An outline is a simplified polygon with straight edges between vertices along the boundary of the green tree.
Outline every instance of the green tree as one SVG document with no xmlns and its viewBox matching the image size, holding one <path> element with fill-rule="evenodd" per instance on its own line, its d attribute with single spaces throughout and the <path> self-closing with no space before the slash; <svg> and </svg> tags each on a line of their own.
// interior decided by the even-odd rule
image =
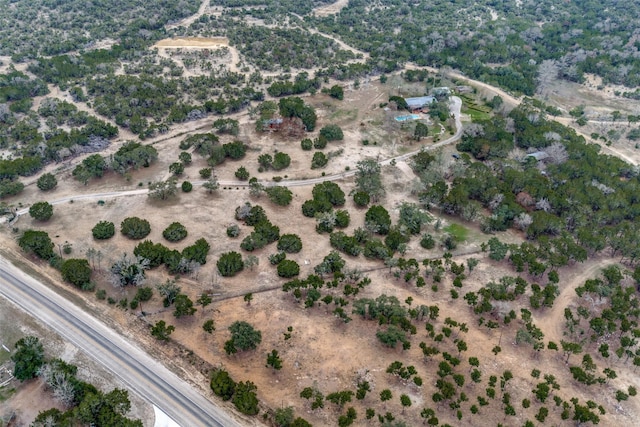
<svg viewBox="0 0 640 427">
<path fill-rule="evenodd" d="M 186 238 L 188 234 L 187 230 L 185 226 L 178 222 L 172 222 L 162 233 L 164 238 L 171 242 L 177 242 Z"/>
<path fill-rule="evenodd" d="M 148 260 L 148 264 L 149 268 L 153 268 L 157 267 L 163 263 L 167 255 L 168 249 L 164 245 L 160 244 L 155 244 L 149 240 L 146 240 L 138 244 L 135 248 L 133 252 L 135 256 L 143 258 Z"/>
<path fill-rule="evenodd" d="M 90 268 L 88 260 L 84 259 L 68 259 L 63 262 L 61 268 L 61 272 L 63 279 L 69 282 L 79 288 L 83 288 L 90 283 L 92 270 Z"/>
<path fill-rule="evenodd" d="M 380 330 L 376 333 L 376 337 L 386 346 L 392 348 L 396 346 L 398 342 L 402 343 L 404 349 L 408 349 L 410 344 L 408 340 L 404 331 L 395 325 L 391 324 L 385 329 Z"/>
<path fill-rule="evenodd" d="M 212 175 L 212 169 L 210 168 L 204 168 L 199 170 L 199 174 L 202 179 L 207 179 L 211 177 Z"/>
<path fill-rule="evenodd" d="M 92 234 L 95 239 L 99 240 L 103 240 L 111 238 L 115 235 L 115 226 L 113 222 L 105 221 L 99 221 L 92 229 Z"/>
<path fill-rule="evenodd" d="M 319 151 L 315 152 L 313 156 L 311 165 L 311 169 L 317 169 L 322 168 L 328 164 L 328 160 L 327 156 L 323 153 Z"/>
<path fill-rule="evenodd" d="M 277 350 L 273 349 L 272 352 L 267 354 L 267 359 L 266 366 L 274 369 L 274 371 L 276 370 L 280 370 L 282 367 L 282 359 L 280 358 Z"/>
<path fill-rule="evenodd" d="M 391 224 L 391 220 L 390 216 L 388 212 L 383 206 L 377 205 L 372 205 L 368 210 L 365 215 L 365 227 L 371 232 L 379 234 L 384 235 L 388 234 Z"/>
<path fill-rule="evenodd" d="M 152 326 L 151 333 L 152 336 L 161 341 L 168 341 L 171 334 L 176 328 L 172 325 L 167 325 L 164 320 L 159 320 L 156 324 Z"/>
<path fill-rule="evenodd" d="M 258 407 L 259 403 L 256 393 L 257 388 L 251 381 L 237 383 L 232 401 L 237 409 L 242 413 L 248 415 L 256 415 L 259 411 Z"/>
<path fill-rule="evenodd" d="M 210 334 L 214 331 L 215 331 L 215 323 L 213 319 L 209 319 L 204 322 L 202 327 L 204 331 Z"/>
<path fill-rule="evenodd" d="M 236 384 L 233 380 L 229 375 L 227 371 L 220 369 L 215 369 L 211 375 L 211 379 L 210 386 L 213 392 L 224 400 L 226 401 L 231 399 L 235 392 Z"/>
<path fill-rule="evenodd" d="M 225 351 L 229 354 L 233 354 L 239 351 L 253 350 L 262 342 L 262 335 L 260 331 L 253 328 L 253 326 L 246 322 L 242 321 L 236 321 L 230 325 L 228 329 L 231 333 L 231 339 L 225 343 Z"/>
<path fill-rule="evenodd" d="M 338 125 L 333 124 L 327 125 L 320 129 L 319 136 L 329 141 L 334 141 L 343 140 L 344 136 L 342 129 Z"/>
<path fill-rule="evenodd" d="M 359 207 L 365 207 L 369 204 L 370 200 L 370 197 L 368 193 L 363 191 L 358 191 L 354 193 L 353 198 L 355 204 Z"/>
<path fill-rule="evenodd" d="M 131 239 L 141 239 L 147 236 L 151 231 L 150 223 L 146 220 L 136 217 L 129 217 L 124 219 L 121 223 L 121 233 L 127 237 Z"/>
<path fill-rule="evenodd" d="M 173 314 L 177 319 L 183 316 L 188 316 L 192 315 L 197 311 L 195 307 L 193 307 L 193 302 L 188 296 L 183 294 L 180 294 L 175 297 L 174 305 L 175 303 L 175 308 Z"/>
<path fill-rule="evenodd" d="M 183 175 L 185 167 L 184 163 L 180 162 L 175 162 L 169 165 L 169 172 L 170 172 L 175 176 Z"/>
<path fill-rule="evenodd" d="M 380 392 L 380 400 L 383 402 L 387 401 L 391 399 L 392 399 L 392 393 L 389 389 L 385 389 Z"/>
<path fill-rule="evenodd" d="M 271 165 L 272 168 L 277 171 L 287 168 L 290 164 L 291 163 L 291 159 L 289 155 L 285 153 L 281 152 L 277 152 L 274 156 L 273 158 L 273 162 Z"/>
<path fill-rule="evenodd" d="M 217 263 L 217 268 L 220 274 L 224 277 L 229 277 L 233 276 L 244 269 L 244 263 L 240 254 L 234 251 L 222 253 Z"/>
<path fill-rule="evenodd" d="M 278 264 L 277 269 L 278 277 L 289 278 L 299 275 L 300 271 L 300 266 L 294 261 L 285 259 Z"/>
<path fill-rule="evenodd" d="M 44 349 L 38 338 L 33 336 L 27 336 L 22 338 L 15 343 L 16 350 L 11 357 L 11 360 L 15 363 L 14 368 L 13 375 L 21 381 L 24 381 L 35 377 L 37 374 L 40 367 L 44 365 L 45 361 L 44 356 Z"/>
<path fill-rule="evenodd" d="M 280 252 L 281 251 L 288 253 L 298 253 L 302 248 L 302 242 L 299 236 L 292 234 L 283 234 L 278 241 L 277 248 Z"/>
<path fill-rule="evenodd" d="M 402 394 L 400 397 L 400 401 L 403 408 L 402 414 L 403 413 L 404 415 L 405 408 L 410 407 L 412 404 L 412 402 L 409 396 L 405 394 Z"/>
<path fill-rule="evenodd" d="M 356 191 L 361 191 L 367 193 L 373 202 L 378 201 L 383 196 L 385 192 L 381 176 L 381 168 L 377 161 L 373 159 L 366 159 L 358 162 L 356 166 L 357 167 L 356 178 Z"/>
<path fill-rule="evenodd" d="M 271 201 L 276 204 L 280 206 L 285 206 L 289 205 L 292 199 L 293 195 L 291 191 L 287 187 L 279 186 L 274 186 L 272 187 L 266 187 L 265 191 Z"/>
<path fill-rule="evenodd" d="M 173 177 L 163 181 L 156 181 L 149 184 L 149 189 L 148 196 L 151 198 L 161 200 L 167 200 L 178 195 L 177 180 Z"/>
<path fill-rule="evenodd" d="M 54 244 L 47 233 L 43 231 L 30 230 L 26 230 L 18 241 L 19 246 L 26 252 L 35 254 L 35 255 L 44 260 L 48 260 L 56 256 L 53 250 Z"/>
<path fill-rule="evenodd" d="M 52 173 L 46 173 L 38 178 L 37 183 L 37 187 L 42 191 L 49 191 L 53 189 L 57 186 L 57 179 Z"/>
<path fill-rule="evenodd" d="M 427 136 L 428 136 L 428 127 L 425 123 L 417 122 L 414 131 L 414 139 L 418 141 L 419 140 Z"/>
<path fill-rule="evenodd" d="M 182 254 L 182 258 L 188 261 L 195 262 L 201 265 L 206 264 L 206 258 L 210 249 L 210 245 L 204 238 L 200 238 L 194 242 L 194 244 L 188 246 L 183 249 Z"/>
<path fill-rule="evenodd" d="M 247 169 L 243 166 L 241 166 L 236 170 L 235 175 L 236 178 L 242 181 L 245 181 L 249 179 L 250 175 Z"/>
<path fill-rule="evenodd" d="M 204 308 L 205 310 L 206 306 L 212 303 L 212 299 L 210 294 L 205 292 L 200 295 L 196 301 L 196 303 L 202 306 L 202 313 L 204 313 Z"/>
<path fill-rule="evenodd" d="M 187 181 L 183 181 L 181 185 L 181 188 L 183 192 L 187 193 L 191 192 L 193 188 L 193 184 L 191 182 Z"/>
<path fill-rule="evenodd" d="M 16 195 L 22 192 L 24 188 L 24 184 L 18 180 L 4 179 L 0 179 L 0 199 Z"/>
<path fill-rule="evenodd" d="M 333 85 L 328 91 L 328 94 L 332 97 L 339 100 L 343 100 L 344 96 L 344 90 L 341 86 L 337 85 Z"/>
<path fill-rule="evenodd" d="M 41 221 L 48 221 L 52 217 L 53 213 L 53 206 L 44 200 L 43 202 L 39 202 L 35 203 L 29 208 L 29 212 L 30 216 L 36 220 Z"/>
</svg>

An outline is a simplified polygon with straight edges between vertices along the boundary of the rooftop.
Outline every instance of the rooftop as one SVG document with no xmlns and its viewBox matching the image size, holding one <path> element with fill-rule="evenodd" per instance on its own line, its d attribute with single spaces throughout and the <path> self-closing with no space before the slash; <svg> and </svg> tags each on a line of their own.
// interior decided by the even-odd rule
<svg viewBox="0 0 640 427">
<path fill-rule="evenodd" d="M 407 104 L 410 109 L 421 108 L 427 105 L 429 105 L 433 103 L 435 99 L 433 96 L 422 96 L 424 97 L 405 98 L 405 100 Z"/>
</svg>

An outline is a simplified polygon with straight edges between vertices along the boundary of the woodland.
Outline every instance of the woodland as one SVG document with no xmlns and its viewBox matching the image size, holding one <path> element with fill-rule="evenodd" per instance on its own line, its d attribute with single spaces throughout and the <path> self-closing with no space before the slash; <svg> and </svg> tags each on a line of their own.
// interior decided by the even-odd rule
<svg viewBox="0 0 640 427">
<path fill-rule="evenodd" d="M 331 1 L 215 0 L 203 2 L 163 0 L 149 5 L 135 0 L 96 3 L 0 0 L 0 208 L 10 224 L 2 234 L 29 259 L 52 271 L 75 292 L 108 310 L 119 310 L 144 325 L 147 342 L 198 367 L 216 402 L 229 402 L 240 413 L 273 426 L 340 425 L 475 425 L 479 418 L 492 425 L 622 425 L 638 416 L 636 367 L 640 365 L 640 263 L 640 168 L 605 150 L 619 140 L 637 141 L 640 112 L 632 107 L 606 116 L 618 133 L 585 135 L 581 130 L 590 120 L 583 106 L 564 109 L 550 103 L 549 93 L 557 83 L 584 85 L 594 76 L 622 102 L 640 97 L 639 5 L 631 1 L 449 1 L 351 0 L 333 14 L 315 13 Z M 126 419 L 128 400 L 124 390 L 104 393 L 74 377 L 77 368 L 58 359 L 45 362 L 36 337 L 16 342 L 26 356 L 15 356 L 20 381 L 40 376 L 57 395 L 73 387 L 67 411 L 46 410 L 31 425 L 92 423 L 87 408 L 94 398 L 118 422 L 140 425 Z M 336 383 L 309 362 L 302 382 L 293 367 L 297 351 L 326 355 L 297 329 L 329 325 L 324 340 L 347 337 L 367 339 L 359 352 L 377 354 L 376 366 L 341 366 Z M 104 215 L 88 214 L 73 232 L 59 225 L 74 213 L 56 200 L 56 192 L 132 191 L 146 188 L 147 204 Z M 174 37 L 221 38 L 229 46 L 161 54 L 155 42 Z M 283 330 L 226 309 L 267 310 L 259 305 L 268 299 L 293 315 Z M 416 122 L 397 123 L 393 116 L 408 113 L 405 97 L 431 94 L 436 98 Z M 442 71 L 454 70 L 518 100 L 487 93 Z M 234 291 L 216 300 L 219 287 L 204 285 L 204 271 Z M 198 197 L 193 218 L 178 214 L 174 205 Z M 463 128 L 456 130 L 453 97 L 462 102 Z M 43 370 L 21 372 L 35 350 Z M 184 337 L 197 331 L 208 345 L 205 352 Z M 409 184 L 395 185 L 403 162 Z M 460 130 L 456 144 L 433 148 Z M 373 86 L 382 96 L 366 99 L 360 94 Z M 455 87 L 453 95 L 433 92 L 435 86 Z M 58 370 L 66 385 L 53 383 L 51 370 Z M 297 187 L 311 177 L 317 180 L 304 191 Z M 167 225 L 154 212 L 163 211 L 172 219 Z M 265 291 L 257 286 L 261 280 L 276 285 Z M 587 264 L 590 277 L 577 274 Z M 286 386 L 274 388 L 273 377 Z"/>
</svg>

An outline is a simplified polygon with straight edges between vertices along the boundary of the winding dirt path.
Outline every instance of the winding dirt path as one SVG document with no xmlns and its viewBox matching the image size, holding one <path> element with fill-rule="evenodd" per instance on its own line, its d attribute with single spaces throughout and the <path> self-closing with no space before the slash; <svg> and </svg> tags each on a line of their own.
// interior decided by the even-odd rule
<svg viewBox="0 0 640 427">
<path fill-rule="evenodd" d="M 584 284 L 586 280 L 595 277 L 600 270 L 608 266 L 617 263 L 614 259 L 595 256 L 582 263 L 578 268 L 572 266 L 571 271 L 576 271 L 575 275 L 571 276 L 561 284 L 561 290 L 551 309 L 537 316 L 534 314 L 534 323 L 544 332 L 546 340 L 553 341 L 558 344 L 566 337 L 563 336 L 564 324 L 564 309 L 570 305 L 572 300 L 576 297 L 575 289 Z M 565 273 L 564 277 L 568 276 Z"/>
<path fill-rule="evenodd" d="M 202 16 L 206 12 L 209 7 L 210 0 L 203 0 L 197 12 L 193 15 L 183 19 L 175 23 L 167 25 L 165 26 L 169 30 L 174 29 L 178 27 L 186 27 L 190 25 Z"/>
</svg>

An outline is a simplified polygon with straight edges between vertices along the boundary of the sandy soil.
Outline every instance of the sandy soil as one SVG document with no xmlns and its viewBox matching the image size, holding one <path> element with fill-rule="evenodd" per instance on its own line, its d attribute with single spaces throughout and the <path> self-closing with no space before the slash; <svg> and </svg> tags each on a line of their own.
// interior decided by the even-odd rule
<svg viewBox="0 0 640 427">
<path fill-rule="evenodd" d="M 120 221 L 132 215 L 148 218 L 152 224 L 151 240 L 179 250 L 202 236 L 212 245 L 208 261 L 195 276 L 178 279 L 183 292 L 194 299 L 203 292 L 211 292 L 216 301 L 190 318 L 176 320 L 157 295 L 143 307 L 149 314 L 145 320 L 83 294 L 89 304 L 130 335 L 152 346 L 147 324 L 163 319 L 177 327 L 171 337 L 212 366 L 225 366 L 237 381 L 251 380 L 258 386 L 259 396 L 269 407 L 294 406 L 297 412 L 315 425 L 333 425 L 338 414 L 332 404 L 313 412 L 298 395 L 304 387 L 317 385 L 325 395 L 336 390 L 355 389 L 356 372 L 365 371 L 374 391 L 362 402 L 351 402 L 360 415 L 355 425 L 368 425 L 362 415 L 366 407 L 401 414 L 399 395 L 404 392 L 412 398 L 412 405 L 401 418 L 409 425 L 420 425 L 419 411 L 424 407 L 434 407 L 431 397 L 435 380 L 435 362 L 424 361 L 418 343 L 426 340 L 424 331 L 419 331 L 409 351 L 381 347 L 374 335 L 378 325 L 355 317 L 350 324 L 341 324 L 324 305 L 306 309 L 280 290 L 283 281 L 277 277 L 267 257 L 276 250 L 274 244 L 255 253 L 260 265 L 233 278 L 220 278 L 215 271 L 215 262 L 223 251 L 238 250 L 240 240 L 252 230 L 242 225 L 239 239 L 228 239 L 224 227 L 234 222 L 233 209 L 246 201 L 263 206 L 272 222 L 280 227 L 282 233 L 295 233 L 303 238 L 303 251 L 289 257 L 299 263 L 304 277 L 331 250 L 327 238 L 316 235 L 314 221 L 299 215 L 302 203 L 311 197 L 311 187 L 295 188 L 293 202 L 288 208 L 276 207 L 267 200 L 252 198 L 245 189 L 227 188 L 208 196 L 201 188 L 162 204 L 140 196 L 109 200 L 102 207 L 92 202 L 76 202 L 56 207 L 54 218 L 47 224 L 35 223 L 25 216 L 15 225 L 21 229 L 33 227 L 47 231 L 57 245 L 70 241 L 73 245 L 73 256 L 83 256 L 89 247 L 100 250 L 104 256 L 95 276 L 99 286 L 115 299 L 132 298 L 134 290 L 115 290 L 107 281 L 106 269 L 124 252 L 131 252 L 136 243 L 117 235 L 104 243 L 92 240 L 89 230 L 100 220 Z M 507 387 L 515 403 L 529 397 L 536 381 L 528 374 L 535 367 L 555 376 L 564 387 L 556 393 L 566 399 L 577 395 L 583 402 L 591 397 L 604 405 L 608 413 L 600 425 L 614 426 L 633 425 L 640 413 L 637 399 L 618 405 L 613 398 L 613 390 L 640 383 L 629 367 L 618 361 L 595 358 L 599 370 L 608 365 L 618 371 L 618 379 L 597 390 L 580 388 L 571 378 L 561 356 L 547 350 L 535 356 L 530 348 L 514 345 L 515 332 L 521 325 L 515 321 L 501 333 L 477 327 L 477 320 L 461 299 L 450 299 L 451 277 L 447 277 L 438 292 L 408 286 L 392 277 L 385 268 L 369 272 L 372 282 L 358 297 L 375 297 L 383 293 L 397 296 L 402 302 L 411 295 L 413 306 L 438 304 L 441 313 L 435 327 L 439 328 L 447 316 L 468 324 L 471 330 L 463 337 L 481 361 L 484 378 L 511 370 L 515 377 Z M 233 173 L 241 164 L 262 180 L 277 175 L 295 179 L 339 172 L 364 157 L 387 157 L 410 149 L 414 143 L 393 126 L 392 114 L 375 107 L 387 98 L 389 87 L 373 83 L 356 90 L 346 90 L 343 103 L 322 95 L 304 98 L 318 109 L 319 127 L 330 122 L 340 124 L 345 132 L 345 141 L 330 144 L 325 152 L 344 149 L 323 171 L 309 171 L 312 153 L 300 150 L 299 139 L 288 139 L 279 134 L 257 135 L 246 113 L 235 116 L 243 124 L 240 138 L 251 145 L 246 158 L 239 162 L 228 162 L 215 169 L 219 180 L 233 179 Z M 133 172 L 130 182 L 113 174 L 83 187 L 72 179 L 68 168 L 60 172 L 59 187 L 46 197 L 57 198 L 81 192 L 134 188 L 167 176 L 168 165 L 177 159 L 182 133 L 206 130 L 211 118 L 185 125 L 153 140 L 161 159 L 150 168 Z M 562 340 L 563 308 L 576 303 L 574 289 L 611 260 L 595 258 L 584 264 L 561 269 L 561 293 L 552 309 L 534 313 L 534 323 L 545 332 L 545 340 Z M 489 281 L 514 272 L 477 254 L 480 242 L 487 239 L 473 224 L 464 224 L 472 230 L 469 239 L 455 253 L 473 254 L 482 261 L 465 282 L 462 294 L 477 289 Z M 263 341 L 257 351 L 228 357 L 222 347 L 228 336 L 227 327 L 235 320 L 248 320 L 263 332 Z M 387 194 L 384 202 L 396 219 L 396 203 L 413 200 L 408 193 L 413 177 L 404 163 L 384 169 Z M 157 355 L 169 363 L 182 361 L 181 372 L 205 391 L 207 379 L 188 366 L 188 350 L 182 353 L 170 346 L 156 346 Z M 516 404 L 517 416 L 506 421 L 496 401 L 480 411 L 483 426 L 506 422 L 519 426 L 536 414 Z M 415 365 L 425 384 L 422 388 L 399 381 L 384 372 L 387 366 L 396 359 Z M 292 156 L 291 166 L 283 171 L 258 173 L 257 156 L 279 150 Z M 176 219 L 185 225 L 191 234 L 182 242 L 173 244 L 162 239 L 162 230 Z M 521 101 L 497 88 L 471 80 L 449 70 L 444 74 L 500 96 L 512 107 Z M 157 48 L 211 48 L 225 44 L 211 39 L 179 39 Z M 277 348 L 284 362 L 284 369 L 276 373 L 265 367 L 266 353 Z M 413 239 L 407 254 L 418 259 L 441 255 L 441 250 L 425 251 Z M 364 223 L 364 212 L 346 202 L 352 217 L 347 233 Z M 454 425 L 475 425 L 475 419 L 455 420 L 454 413 L 443 410 L 439 422 Z M 196 156 L 181 179 L 195 180 L 205 161 Z M 24 206 L 42 199 L 42 194 L 31 184 L 20 197 Z M 381 264 L 346 257 L 348 266 L 371 270 Z M 149 272 L 148 285 L 154 285 L 168 279 L 163 270 Z M 379 391 L 389 387 L 395 397 L 385 405 L 378 402 Z M 217 330 L 210 336 L 200 329 L 203 321 L 214 318 Z M 315 13 L 335 13 L 347 3 L 341 0 Z M 522 240 L 520 233 L 499 234 L 500 239 L 516 243 Z M 462 389 L 471 397 L 482 393 L 481 388 L 468 384 Z M 3 244 L 15 248 L 13 237 L 6 232 L 0 235 Z M 339 182 L 346 194 L 354 187 L 351 181 Z M 255 295 L 250 306 L 241 297 L 250 291 Z M 283 335 L 289 325 L 293 327 L 292 339 L 285 341 Z M 499 343 L 503 351 L 495 357 L 490 350 Z M 559 423 L 559 414 L 551 412 L 550 419 Z M 377 143 L 364 146 L 361 142 L 364 138 Z M 472 255 L 456 255 L 458 263 Z M 514 303 L 515 312 L 527 304 Z M 451 342 L 449 352 L 457 353 Z M 53 277 L 56 273 L 43 266 Z M 224 135 L 222 143 L 232 139 Z"/>
<path fill-rule="evenodd" d="M 234 47 L 229 45 L 229 40 L 225 37 L 204 38 L 202 37 L 180 37 L 161 40 L 151 47 L 157 48 L 160 56 L 169 57 L 168 50 L 181 49 L 189 50 L 194 49 L 217 49 L 224 47 L 229 50 L 230 57 L 226 64 L 230 71 L 235 72 L 239 71 L 240 56 L 238 50 Z M 187 75 L 196 75 L 185 67 L 184 67 Z"/>
<path fill-rule="evenodd" d="M 339 0 L 334 3 L 313 9 L 312 14 L 313 14 L 319 17 L 324 17 L 335 14 L 339 13 L 342 9 L 348 5 L 348 0 Z"/>
<path fill-rule="evenodd" d="M 228 239 L 224 227 L 234 222 L 233 209 L 246 201 L 264 206 L 271 221 L 280 227 L 282 233 L 296 233 L 303 238 L 303 251 L 288 257 L 300 263 L 303 276 L 311 272 L 320 259 L 331 250 L 327 238 L 316 235 L 314 221 L 298 214 L 303 202 L 311 197 L 311 187 L 294 188 L 294 200 L 288 208 L 276 207 L 265 199 L 253 199 L 246 190 L 230 188 L 208 196 L 201 188 L 180 196 L 177 200 L 159 203 L 140 196 L 109 200 L 103 206 L 83 201 L 57 206 L 52 221 L 38 225 L 25 216 L 15 225 L 21 229 L 34 227 L 47 231 L 57 245 L 69 240 L 73 245 L 73 256 L 82 256 L 90 246 L 104 254 L 95 280 L 113 299 L 132 298 L 134 290 L 117 291 L 108 282 L 105 270 L 124 252 L 131 252 L 136 243 L 117 235 L 104 243 L 92 240 L 89 232 L 97 221 L 107 219 L 118 224 L 126 217 L 135 215 L 149 219 L 153 225 L 149 239 L 180 250 L 201 236 L 212 244 L 208 261 L 195 276 L 178 279 L 183 292 L 194 299 L 203 292 L 211 292 L 216 302 L 189 318 L 176 320 L 157 295 L 142 307 L 148 314 L 144 320 L 86 295 L 88 303 L 132 337 L 153 346 L 146 326 L 162 319 L 177 326 L 172 338 L 206 362 L 200 369 L 206 370 L 207 365 L 226 367 L 237 381 L 252 380 L 258 387 L 260 399 L 271 408 L 290 405 L 314 425 L 333 425 L 338 414 L 332 404 L 314 412 L 298 395 L 302 388 L 317 385 L 324 394 L 355 387 L 356 372 L 365 372 L 374 389 L 363 402 L 351 402 L 361 415 L 367 406 L 400 414 L 399 394 L 408 393 L 413 403 L 401 418 L 409 425 L 418 425 L 420 408 L 433 406 L 431 399 L 435 377 L 434 362 L 424 362 L 418 343 L 428 339 L 419 331 L 410 350 L 385 349 L 375 339 L 376 324 L 356 317 L 345 326 L 323 305 L 308 310 L 280 290 L 283 280 L 277 278 L 267 259 L 275 250 L 275 244 L 256 252 L 260 265 L 233 278 L 220 278 L 215 271 L 215 262 L 222 251 L 237 250 L 240 240 L 252 230 L 242 225 L 239 239 Z M 529 348 L 512 344 L 519 324 L 505 328 L 503 334 L 480 328 L 463 301 L 450 299 L 451 276 L 446 278 L 439 291 L 409 286 L 390 276 L 386 267 L 369 272 L 372 282 L 358 297 L 375 297 L 381 294 L 396 295 L 402 302 L 411 295 L 414 305 L 440 305 L 439 329 L 447 316 L 468 324 L 471 330 L 462 338 L 472 346 L 470 352 L 480 357 L 484 377 L 511 370 L 515 377 L 507 387 L 515 402 L 529 396 L 535 384 L 529 373 L 534 366 L 543 366 L 543 372 L 555 375 L 564 388 L 557 393 L 566 399 L 576 395 L 583 401 L 594 396 L 574 386 L 561 357 L 548 350 L 535 357 Z M 306 99 L 318 109 L 319 127 L 332 121 L 344 127 L 345 141 L 331 144 L 325 151 L 344 149 L 343 154 L 331 160 L 326 173 L 340 172 L 363 156 L 386 156 L 410 148 L 410 142 L 398 133 L 391 139 L 381 132 L 393 115 L 375 107 L 388 89 L 376 83 L 355 91 L 347 91 L 343 103 L 321 95 Z M 309 170 L 311 153 L 301 151 L 298 139 L 288 139 L 277 133 L 256 135 L 249 117 L 244 117 L 240 137 L 250 143 L 251 148 L 242 162 L 227 162 L 216 169 L 219 179 L 231 179 L 238 166 L 245 165 L 253 175 L 266 179 L 277 174 L 299 179 L 321 173 Z M 65 172 L 57 189 L 47 197 L 58 198 L 78 192 L 93 192 L 111 189 L 130 189 L 165 176 L 169 164 L 178 157 L 180 135 L 156 141 L 160 160 L 152 167 L 133 172 L 130 182 L 112 174 L 84 188 Z M 562 292 L 554 309 L 534 313 L 535 322 L 545 332 L 545 340 L 562 340 L 561 317 L 565 306 L 574 304 L 574 289 L 609 260 L 593 259 L 589 264 L 561 270 Z M 455 253 L 477 253 L 455 257 L 457 263 L 472 255 L 484 260 L 467 278 L 462 293 L 478 289 L 481 285 L 513 272 L 502 264 L 491 263 L 478 253 L 480 242 L 491 236 L 482 235 L 474 224 L 465 224 L 471 231 L 468 241 Z M 628 366 L 610 360 L 620 379 L 609 384 L 597 400 L 605 405 L 609 413 L 601 425 L 629 425 L 640 412 L 634 400 L 617 407 L 612 399 L 613 389 L 629 386 Z M 229 357 L 222 350 L 228 336 L 227 327 L 235 320 L 248 320 L 263 332 L 263 342 L 256 351 Z M 386 204 L 395 220 L 398 213 L 393 207 L 412 198 L 407 193 L 413 178 L 405 163 L 385 168 Z M 206 378 L 188 367 L 188 355 L 170 346 L 156 346 L 157 355 L 173 365 L 181 358 L 186 366 L 176 368 L 206 391 Z M 291 154 L 293 164 L 282 172 L 258 172 L 257 155 L 278 150 Z M 414 365 L 425 382 L 423 388 L 401 382 L 384 372 L 395 359 Z M 182 242 L 173 244 L 162 239 L 162 230 L 176 219 L 185 225 L 191 234 Z M 277 348 L 285 365 L 278 373 L 265 367 L 266 353 Z M 418 259 L 440 255 L 440 249 L 424 251 L 414 238 L 407 253 Z M 352 217 L 348 233 L 364 223 L 364 212 L 346 202 Z M 196 155 L 182 179 L 197 180 L 197 172 L 206 163 Z M 493 408 L 482 411 L 483 423 L 494 424 L 505 421 Z M 348 266 L 366 269 L 379 268 L 381 264 L 347 257 Z M 38 200 L 43 196 L 32 185 L 24 191 L 23 204 Z M 455 425 L 475 425 L 471 420 L 458 421 L 444 410 L 439 420 Z M 376 397 L 383 388 L 391 389 L 395 399 L 382 406 Z M 162 270 L 149 272 L 148 284 L 152 286 L 168 278 Z M 514 425 L 519 425 L 536 414 L 518 407 Z M 200 329 L 203 322 L 211 317 L 216 322 L 216 331 L 210 336 Z M 517 232 L 498 237 L 517 244 L 523 238 Z M 379 140 L 379 145 L 363 146 L 360 141 L 365 137 Z M 468 384 L 463 389 L 470 397 L 481 392 Z M 351 181 L 339 182 L 346 194 L 354 187 Z M 250 306 L 241 297 L 250 291 L 255 295 Z M 285 341 L 282 334 L 292 325 L 292 339 Z M 490 349 L 499 344 L 503 351 L 494 357 Z M 2 235 L 5 245 L 15 245 L 6 234 Z M 608 361 L 596 359 L 600 370 Z M 362 416 L 355 425 L 368 425 Z M 519 302 L 512 307 L 518 312 Z"/>
</svg>

